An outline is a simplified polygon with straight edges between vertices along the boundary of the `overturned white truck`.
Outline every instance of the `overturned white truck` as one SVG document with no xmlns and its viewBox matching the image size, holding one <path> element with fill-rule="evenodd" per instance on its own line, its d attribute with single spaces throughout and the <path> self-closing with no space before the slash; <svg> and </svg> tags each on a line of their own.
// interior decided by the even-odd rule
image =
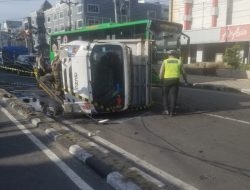
<svg viewBox="0 0 250 190">
<path fill-rule="evenodd" d="M 53 33 L 50 40 L 51 46 L 50 56 L 52 61 L 54 58 L 54 54 L 52 50 L 55 45 L 59 48 L 62 61 L 62 80 L 64 92 L 63 105 L 65 112 L 82 112 L 87 114 L 107 112 L 118 112 L 130 109 L 142 109 L 151 105 L 151 92 L 152 82 L 158 82 L 157 74 L 152 68 L 157 68 L 162 61 L 166 56 L 167 49 L 180 49 L 180 40 L 182 33 L 182 25 L 158 20 L 144 20 L 125 23 L 110 23 L 84 27 L 78 30 L 65 32 Z"/>
<path fill-rule="evenodd" d="M 75 41 L 62 45 L 61 49 L 62 69 L 62 74 L 64 93 L 64 103 L 63 107 L 66 112 L 83 112 L 87 114 L 105 112 L 114 112 L 123 111 L 132 108 L 137 108 L 141 109 L 150 105 L 151 101 L 150 93 L 151 89 L 150 67 L 148 63 L 148 42 L 140 40 L 107 40 L 105 41 L 99 41 L 91 43 L 84 41 Z"/>
</svg>

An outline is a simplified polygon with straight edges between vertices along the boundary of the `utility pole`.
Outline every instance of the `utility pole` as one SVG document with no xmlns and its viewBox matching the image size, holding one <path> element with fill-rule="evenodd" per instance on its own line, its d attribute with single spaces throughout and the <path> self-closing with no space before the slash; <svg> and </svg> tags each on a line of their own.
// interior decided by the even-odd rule
<svg viewBox="0 0 250 190">
<path fill-rule="evenodd" d="M 128 7 L 129 5 L 128 10 L 128 21 L 132 20 L 131 19 L 131 0 L 128 0 Z"/>
<path fill-rule="evenodd" d="M 204 2 L 202 2 L 202 30 L 204 27 Z"/>
<path fill-rule="evenodd" d="M 28 45 L 29 53 L 33 53 L 34 51 L 33 37 L 32 30 L 31 17 L 29 17 L 27 18 L 28 22 L 28 35 L 29 41 Z"/>
<path fill-rule="evenodd" d="M 60 3 L 64 3 L 68 6 L 69 12 L 68 10 L 69 22 L 69 31 L 73 30 L 72 29 L 72 25 L 71 20 L 72 20 L 71 15 L 72 17 L 72 13 L 71 9 L 72 5 L 76 5 L 79 3 L 77 2 L 75 3 L 70 0 L 64 0 L 66 1 L 62 0 L 60 2 Z"/>
<path fill-rule="evenodd" d="M 173 0 L 169 0 L 169 19 L 167 19 L 171 22 L 173 22 Z"/>
<path fill-rule="evenodd" d="M 115 20 L 116 23 L 118 23 L 118 19 L 117 10 L 117 0 L 113 0 L 114 6 Z"/>
</svg>

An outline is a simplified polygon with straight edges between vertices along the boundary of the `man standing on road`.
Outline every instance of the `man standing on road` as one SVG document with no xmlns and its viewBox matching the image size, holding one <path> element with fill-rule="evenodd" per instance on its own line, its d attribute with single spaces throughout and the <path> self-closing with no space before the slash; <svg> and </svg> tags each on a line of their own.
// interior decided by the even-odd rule
<svg viewBox="0 0 250 190">
<path fill-rule="evenodd" d="M 62 66 L 62 62 L 60 58 L 60 57 L 59 53 L 58 56 L 57 54 L 51 64 L 52 68 L 52 72 L 54 77 L 54 83 L 55 87 L 56 95 L 61 95 L 62 93 L 62 72 L 61 74 Z"/>
<path fill-rule="evenodd" d="M 36 66 L 38 77 L 42 76 L 46 74 L 46 69 L 44 57 L 42 52 L 39 52 L 38 56 L 36 58 Z"/>
<path fill-rule="evenodd" d="M 164 109 L 163 114 L 173 116 L 176 114 L 175 110 L 178 93 L 179 87 L 180 81 L 179 83 L 180 77 L 181 74 L 182 75 L 184 80 L 186 84 L 187 82 L 187 78 L 180 59 L 179 58 L 179 52 L 175 50 L 169 50 L 168 53 L 169 57 L 163 61 L 160 71 L 160 79 L 162 80 L 163 86 L 163 105 Z"/>
<path fill-rule="evenodd" d="M 62 86 L 62 72 L 61 74 L 62 66 L 62 62 L 60 56 L 59 51 L 56 45 L 54 44 L 52 47 L 53 51 L 55 55 L 54 59 L 51 64 L 52 73 L 48 73 L 39 79 L 41 80 L 40 81 L 44 83 L 48 88 L 53 88 L 54 91 L 57 96 L 61 96 L 63 95 Z"/>
</svg>

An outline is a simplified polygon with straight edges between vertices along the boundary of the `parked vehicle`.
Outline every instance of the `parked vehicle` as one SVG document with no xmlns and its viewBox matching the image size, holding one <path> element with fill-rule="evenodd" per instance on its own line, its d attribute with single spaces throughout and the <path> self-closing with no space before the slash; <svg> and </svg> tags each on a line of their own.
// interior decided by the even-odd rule
<svg viewBox="0 0 250 190">
<path fill-rule="evenodd" d="M 32 70 L 35 66 L 36 60 L 36 56 L 34 55 L 19 55 L 17 58 L 16 62 L 15 60 L 15 65 L 22 68 Z"/>
<path fill-rule="evenodd" d="M 28 53 L 28 49 L 22 46 L 5 46 L 7 47 L 3 47 L 2 52 L 3 63 L 4 63 L 5 65 L 14 64 L 16 60 L 19 55 L 27 55 Z"/>
</svg>

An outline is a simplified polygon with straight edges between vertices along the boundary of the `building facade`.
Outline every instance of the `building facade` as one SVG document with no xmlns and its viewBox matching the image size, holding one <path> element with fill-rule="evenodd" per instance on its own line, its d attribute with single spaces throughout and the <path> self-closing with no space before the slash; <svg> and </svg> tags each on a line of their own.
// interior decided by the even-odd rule
<svg viewBox="0 0 250 190">
<path fill-rule="evenodd" d="M 249 48 L 250 34 L 250 5 L 249 0 L 171 0 L 171 17 L 172 21 L 184 24 L 183 25 L 184 33 L 190 36 L 191 42 L 191 49 L 190 58 L 192 62 L 222 62 L 224 53 L 226 48 L 237 44 L 241 46 L 241 50 L 242 62 L 246 63 L 250 62 Z"/>
<path fill-rule="evenodd" d="M 22 21 L 18 21 L 6 20 L 6 22 L 5 20 L 1 26 L 0 31 L 0 48 L 4 47 L 5 46 L 14 46 L 25 45 L 23 41 L 18 40 L 18 34 L 22 29 Z"/>
<path fill-rule="evenodd" d="M 50 9 L 45 11 L 45 17 L 47 32 L 50 33 L 69 30 L 70 26 L 70 18 L 71 20 L 71 28 L 76 29 L 85 26 L 98 24 L 110 22 L 115 22 L 115 11 L 114 0 L 71 0 L 72 2 L 71 6 L 65 3 L 58 3 Z M 136 20 L 150 18 L 163 19 L 167 19 L 168 13 L 165 14 L 168 10 L 166 6 L 162 6 L 156 3 L 140 3 L 136 0 L 117 0 L 116 12 L 119 22 L 125 22 L 131 20 Z"/>
</svg>

